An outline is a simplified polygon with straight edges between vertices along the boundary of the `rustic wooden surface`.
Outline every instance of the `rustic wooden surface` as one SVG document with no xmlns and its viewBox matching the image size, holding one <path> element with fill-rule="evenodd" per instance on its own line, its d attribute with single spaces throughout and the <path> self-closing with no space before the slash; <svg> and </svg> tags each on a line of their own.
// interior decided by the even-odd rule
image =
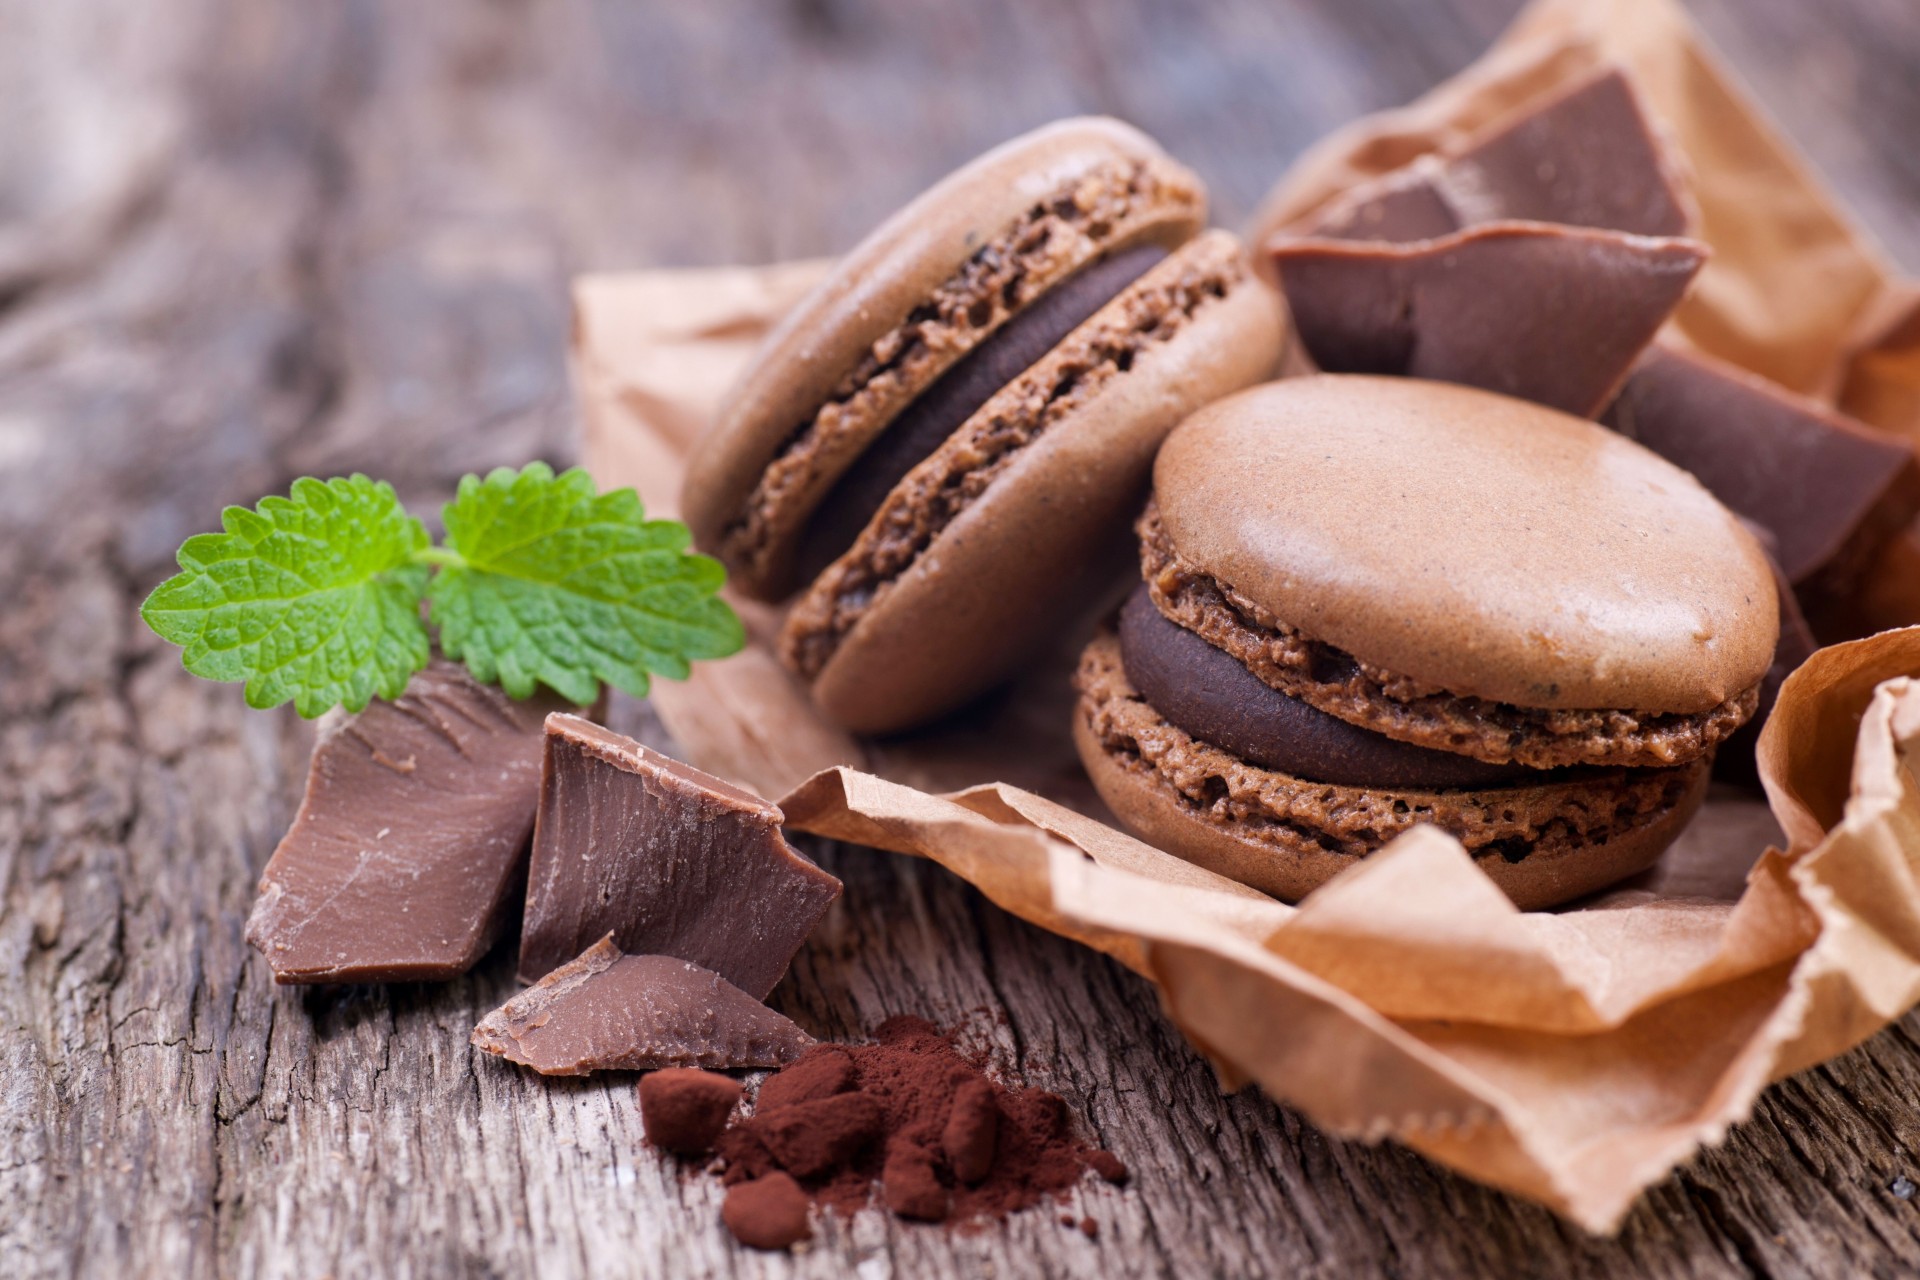
<svg viewBox="0 0 1920 1280">
<path fill-rule="evenodd" d="M 837 250 L 922 184 L 983 146 L 1053 116 L 1092 108 L 1136 119 L 1204 173 L 1231 225 L 1303 144 L 1358 112 L 1403 100 L 1467 62 L 1509 17 L 1515 0 L 1239 0 L 1235 3 L 1003 4 L 947 0 L 343 2 L 0 0 L 0 628 L 0 1276 L 884 1275 L 1895 1275 L 1920 1271 L 1920 1019 L 1765 1095 L 1755 1118 L 1649 1195 L 1614 1241 L 1587 1239 L 1538 1209 L 1465 1182 L 1404 1151 L 1330 1140 L 1255 1093 L 1224 1099 L 1139 981 L 1104 960 L 1009 919 L 938 870 L 858 849 L 825 852 L 850 891 L 778 999 L 825 1035 L 851 1034 L 896 1011 L 965 1022 L 1003 1063 L 1060 1092 L 1139 1175 L 1129 1191 L 1088 1190 L 1078 1206 L 1103 1224 L 1096 1242 L 1038 1212 L 963 1238 L 861 1214 L 790 1262 L 728 1247 L 711 1179 L 683 1176 L 641 1145 L 631 1079 L 549 1084 L 474 1056 L 467 1031 L 513 984 L 504 955 L 448 987 L 276 992 L 241 939 L 254 879 L 296 802 L 310 730 L 291 715 L 246 712 L 237 691 L 188 679 L 132 614 L 183 536 L 303 473 L 366 469 L 430 505 L 466 470 L 572 452 L 564 281 L 582 268 L 767 259 Z M 1897 256 L 1920 268 L 1920 24 L 1909 0 L 1699 0 L 1704 25 Z M 623 726 L 648 731 L 643 708 L 622 705 Z"/>
</svg>

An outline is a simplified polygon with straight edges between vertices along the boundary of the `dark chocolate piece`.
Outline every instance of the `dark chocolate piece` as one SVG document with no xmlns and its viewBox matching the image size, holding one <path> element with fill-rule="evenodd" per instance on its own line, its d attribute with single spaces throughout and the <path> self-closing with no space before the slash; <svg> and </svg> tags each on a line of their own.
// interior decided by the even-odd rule
<svg viewBox="0 0 1920 1280">
<path fill-rule="evenodd" d="M 1601 228 L 1652 236 L 1678 236 L 1688 231 L 1689 217 L 1664 148 L 1651 127 L 1625 74 L 1616 69 L 1602 72 L 1549 101 L 1527 107 L 1495 123 L 1455 151 L 1427 157 L 1350 191 L 1304 230 L 1316 236 L 1356 239 L 1426 239 L 1490 220 L 1525 220 Z"/>
<path fill-rule="evenodd" d="M 643 1127 L 648 1143 L 680 1155 L 695 1156 L 710 1153 L 745 1091 L 737 1080 L 696 1068 L 667 1068 L 649 1073 L 641 1078 L 638 1089 Z"/>
<path fill-rule="evenodd" d="M 460 664 L 437 660 L 414 676 L 400 699 L 374 702 L 357 714 L 323 724 L 299 812 L 265 868 L 245 936 L 267 959 L 279 983 L 338 983 L 447 980 L 471 969 L 497 937 L 510 899 L 519 886 L 538 799 L 545 716 L 568 703 L 547 693 L 516 703 L 497 688 L 477 683 Z"/>
<path fill-rule="evenodd" d="M 1750 521 L 1744 521 L 1766 548 L 1774 574 L 1779 610 L 1779 636 L 1773 661 L 1761 682 L 1759 704 L 1753 717 L 1721 745 L 1714 758 L 1713 773 L 1717 779 L 1751 786 L 1759 784 L 1755 751 L 1759 735 L 1775 704 L 1783 681 L 1819 647 L 1791 586 L 1773 556 L 1774 538 L 1764 529 Z"/>
<path fill-rule="evenodd" d="M 1604 409 L 1644 348 L 1680 301 L 1708 253 L 1700 243 L 1538 223 L 1494 223 L 1411 244 L 1314 239 L 1276 241 L 1269 249 L 1299 335 L 1313 361 L 1326 372 L 1401 375 L 1460 383 L 1510 395 L 1585 417 Z"/>
<path fill-rule="evenodd" d="M 1804 594 L 1843 596 L 1850 593 L 1873 553 L 1920 511 L 1920 476 L 1911 447 L 1723 361 L 1657 343 L 1641 358 L 1603 422 L 1694 474 L 1727 507 L 1769 531 L 1781 572 Z"/>
<path fill-rule="evenodd" d="M 1403 743 L 1349 723 L 1271 688 L 1231 655 L 1162 616 L 1143 583 L 1123 606 L 1119 622 L 1122 662 L 1129 682 L 1162 717 L 1192 736 L 1256 765 L 1308 780 L 1345 786 L 1416 790 L 1479 788 L 1542 779 L 1550 775 L 1518 765 L 1486 763 L 1464 756 Z"/>
<path fill-rule="evenodd" d="M 557 968 L 483 1019 L 470 1038 L 477 1047 L 548 1075 L 583 1075 L 598 1070 L 648 1070 L 667 1067 L 733 1068 L 779 1066 L 794 1060 L 814 1041 L 794 1023 L 712 972 L 681 959 L 662 955 L 623 955 L 610 937 L 604 937 L 576 959 Z"/>
<path fill-rule="evenodd" d="M 1165 247 L 1150 244 L 1131 247 L 1091 264 L 1042 294 L 956 363 L 896 417 L 835 484 L 810 518 L 796 555 L 800 580 L 811 581 L 851 547 L 888 495 L 911 470 L 940 447 L 995 394 L 1039 360 L 1134 281 L 1167 256 Z"/>
<path fill-rule="evenodd" d="M 769 1250 L 783 1249 L 812 1236 L 808 1220 L 809 1201 L 805 1193 L 790 1175 L 776 1171 L 749 1182 L 739 1182 L 729 1189 L 721 1209 L 722 1221 L 737 1241 L 750 1247 Z"/>
<path fill-rule="evenodd" d="M 763 999 L 785 972 L 792 957 L 841 891 L 840 883 L 796 851 L 780 833 L 781 810 L 757 796 L 575 716 L 550 716 L 518 966 L 523 981 L 538 978 L 608 932 L 625 953 L 677 956 L 712 970 L 756 999 Z"/>
</svg>

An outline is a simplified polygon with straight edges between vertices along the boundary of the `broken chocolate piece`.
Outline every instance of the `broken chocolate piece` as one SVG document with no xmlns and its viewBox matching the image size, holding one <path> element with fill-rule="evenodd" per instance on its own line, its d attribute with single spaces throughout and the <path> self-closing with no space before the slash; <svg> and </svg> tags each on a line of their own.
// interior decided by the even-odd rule
<svg viewBox="0 0 1920 1280">
<path fill-rule="evenodd" d="M 744 1092 L 739 1081 L 704 1070 L 689 1068 L 668 1068 L 643 1075 L 638 1087 L 643 1127 L 648 1143 L 677 1154 L 695 1156 L 710 1152 Z"/>
<path fill-rule="evenodd" d="M 1297 230 L 1321 237 L 1397 240 L 1428 239 L 1479 223 L 1516 219 L 1609 229 L 1649 236 L 1679 236 L 1688 231 L 1690 219 L 1675 160 L 1653 130 L 1624 72 L 1612 68 L 1549 100 L 1525 106 L 1496 122 L 1457 149 L 1425 157 L 1348 192 Z"/>
<path fill-rule="evenodd" d="M 666 1067 L 734 1068 L 780 1066 L 797 1058 L 813 1041 L 800 1027 L 712 972 L 678 958 L 659 955 L 622 955 L 609 935 L 487 1016 L 472 1033 L 474 1045 L 548 1075 L 584 1075 L 596 1070 L 647 1070 Z"/>
<path fill-rule="evenodd" d="M 444 981 L 471 969 L 495 939 L 520 880 L 538 798 L 544 719 L 566 702 L 548 693 L 517 703 L 496 687 L 479 684 L 459 664 L 438 660 L 414 675 L 400 698 L 324 724 L 312 756 L 301 810 L 264 869 L 246 937 L 267 959 L 278 983 Z"/>
<path fill-rule="evenodd" d="M 1911 447 L 1730 364 L 1692 351 L 1656 344 L 1641 357 L 1603 422 L 1694 474 L 1724 505 L 1769 531 L 1779 566 L 1811 610 L 1819 599 L 1850 596 L 1872 556 L 1920 510 L 1920 477 Z"/>
<path fill-rule="evenodd" d="M 757 1000 L 766 997 L 842 888 L 839 882 L 796 851 L 781 834 L 782 811 L 757 796 L 575 716 L 553 715 L 547 722 L 547 745 L 523 926 L 519 970 L 524 981 L 539 977 L 609 931 L 623 952 L 673 955 L 712 970 Z"/>
<path fill-rule="evenodd" d="M 807 1196 L 791 1176 L 783 1172 L 773 1172 L 750 1182 L 737 1183 L 730 1188 L 722 1205 L 722 1220 L 736 1240 L 750 1247 L 771 1250 L 783 1249 L 810 1237 Z"/>
<path fill-rule="evenodd" d="M 1821 630 L 1836 639 L 1850 638 L 1920 623 L 1920 522 L 1915 522 L 1888 539 L 1864 571 L 1859 589 L 1848 599 L 1827 602 L 1821 621 Z"/>
<path fill-rule="evenodd" d="M 1773 660 L 1762 680 L 1758 707 L 1753 717 L 1721 745 L 1714 758 L 1713 773 L 1716 779 L 1751 786 L 1759 785 L 1755 750 L 1760 732 L 1775 705 L 1781 685 L 1819 647 L 1792 588 L 1773 556 L 1775 540 L 1765 529 L 1751 521 L 1742 520 L 1765 547 L 1774 576 L 1779 607 L 1779 635 Z"/>
<path fill-rule="evenodd" d="M 1503 393 L 1587 418 L 1606 407 L 1641 352 L 1680 301 L 1708 253 L 1698 242 L 1537 223 L 1500 222 L 1408 244 L 1322 239 L 1275 239 L 1268 248 L 1300 337 L 1314 362 L 1326 372 L 1401 375 L 1458 383 Z"/>
</svg>

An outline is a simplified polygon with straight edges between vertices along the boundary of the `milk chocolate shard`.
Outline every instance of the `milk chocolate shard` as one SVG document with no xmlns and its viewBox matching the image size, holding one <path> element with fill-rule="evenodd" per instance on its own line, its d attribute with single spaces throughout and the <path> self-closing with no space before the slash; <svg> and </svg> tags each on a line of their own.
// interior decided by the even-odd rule
<svg viewBox="0 0 1920 1280">
<path fill-rule="evenodd" d="M 765 997 L 785 971 L 793 955 L 841 891 L 841 883 L 793 849 L 779 830 L 784 817 L 776 805 L 573 715 L 555 714 L 547 720 L 546 748 L 518 967 L 522 980 L 533 981 L 609 932 L 626 953 L 673 955 L 711 969 L 756 999 Z"/>
<path fill-rule="evenodd" d="M 1324 239 L 1274 239 L 1268 249 L 1303 345 L 1317 365 L 1326 372 L 1403 375 L 1452 382 L 1504 393 L 1588 418 L 1606 407 L 1638 356 L 1680 301 L 1709 252 L 1701 242 L 1533 222 L 1500 222 L 1410 244 Z"/>
<path fill-rule="evenodd" d="M 521 703 L 475 680 L 458 664 L 437 660 L 415 675 L 397 701 L 374 701 L 360 713 L 324 723 L 310 763 L 306 792 L 297 816 L 264 870 L 245 937 L 268 961 L 279 983 L 338 983 L 446 980 L 471 969 L 494 940 L 521 876 L 538 800 L 544 719 L 565 701 L 546 694 Z"/>
<path fill-rule="evenodd" d="M 1644 354 L 1601 421 L 1690 471 L 1727 507 L 1769 531 L 1777 563 L 1815 619 L 1825 602 L 1851 597 L 1874 553 L 1920 511 L 1920 476 L 1911 447 L 1728 363 L 1658 343 Z"/>
<path fill-rule="evenodd" d="M 1650 236 L 1685 235 L 1693 221 L 1676 154 L 1657 135 L 1623 70 L 1606 69 L 1548 101 L 1528 105 L 1498 120 L 1458 148 L 1425 156 L 1405 167 L 1354 188 L 1309 217 L 1298 231 L 1323 237 L 1393 240 L 1431 239 L 1470 225 L 1499 220 L 1530 220 L 1610 229 Z"/>
<path fill-rule="evenodd" d="M 667 1067 L 721 1069 L 782 1066 L 798 1057 L 814 1041 L 800 1027 L 711 971 L 667 955 L 623 955 L 609 934 L 489 1015 L 472 1032 L 473 1045 L 547 1075 L 584 1075 L 597 1070 L 649 1070 Z"/>
</svg>

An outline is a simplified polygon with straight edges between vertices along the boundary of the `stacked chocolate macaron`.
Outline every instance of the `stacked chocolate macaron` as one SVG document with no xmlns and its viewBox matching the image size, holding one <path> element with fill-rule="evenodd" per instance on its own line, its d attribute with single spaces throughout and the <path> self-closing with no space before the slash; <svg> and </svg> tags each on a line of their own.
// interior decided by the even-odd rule
<svg viewBox="0 0 1920 1280">
<path fill-rule="evenodd" d="M 1198 180 L 1137 131 L 1111 120 L 1069 120 L 1010 142 L 947 178 L 878 229 L 770 335 L 689 467 L 683 510 L 700 546 L 725 561 L 736 589 L 762 601 L 793 600 L 778 649 L 827 717 L 854 731 L 887 732 L 926 722 L 999 682 L 1098 591 L 1140 498 L 1156 447 L 1191 410 L 1271 375 L 1284 347 L 1283 309 L 1230 234 L 1204 231 L 1205 197 Z"/>
<path fill-rule="evenodd" d="M 1489 392 L 1414 379 L 1321 375 L 1260 386 L 1201 410 L 1170 436 L 1154 467 L 1154 497 L 1139 525 L 1143 583 L 1111 633 L 1087 648 L 1078 675 L 1077 745 L 1101 795 L 1123 821 L 1156 845 L 1282 897 L 1297 898 L 1418 823 L 1448 830 L 1521 907 L 1561 903 L 1643 869 L 1673 840 L 1702 799 L 1713 750 L 1752 715 L 1778 635 L 1774 577 L 1755 538 L 1687 473 L 1591 422 Z"/>
</svg>

